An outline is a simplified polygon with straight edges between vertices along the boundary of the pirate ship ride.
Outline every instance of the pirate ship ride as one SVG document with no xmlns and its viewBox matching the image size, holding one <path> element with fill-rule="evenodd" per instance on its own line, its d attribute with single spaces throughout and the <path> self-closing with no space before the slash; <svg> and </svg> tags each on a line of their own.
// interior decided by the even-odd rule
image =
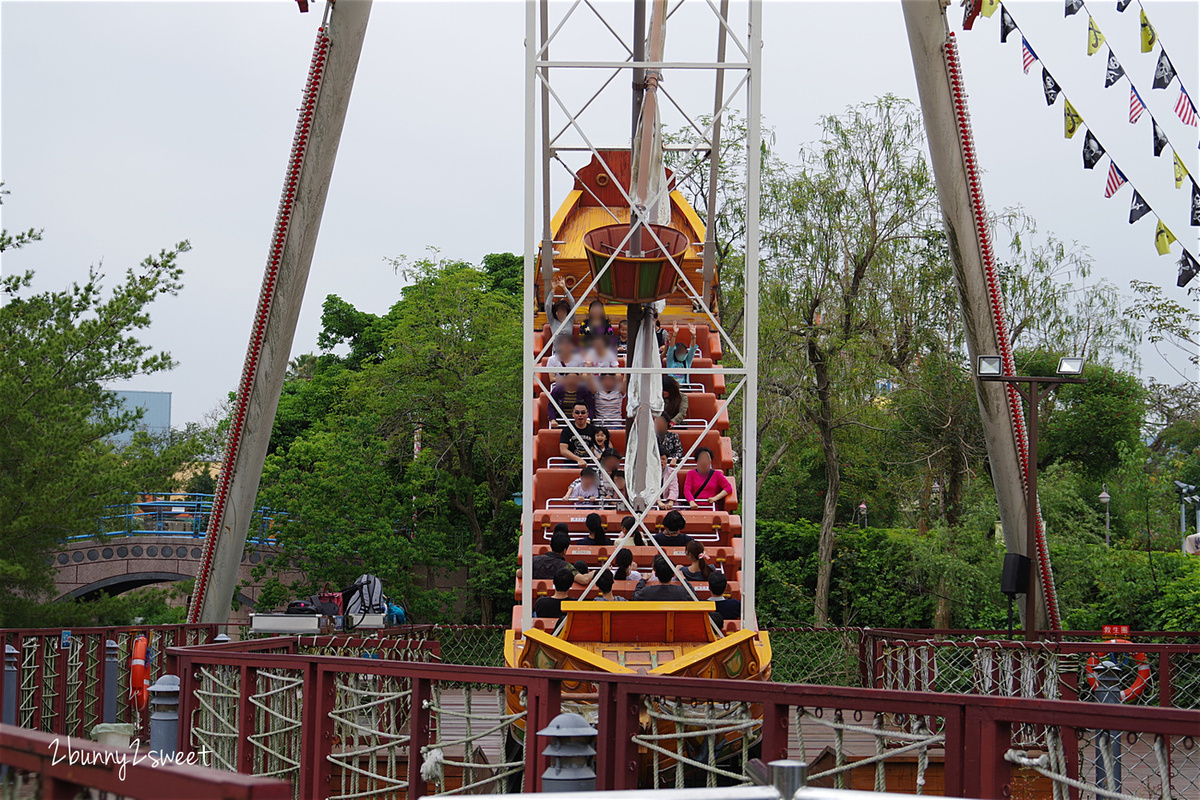
<svg viewBox="0 0 1200 800">
<path fill-rule="evenodd" d="M 656 544 L 652 536 L 661 530 L 668 510 L 661 501 L 663 479 L 653 418 L 662 412 L 664 367 L 659 350 L 656 326 L 677 330 L 677 341 L 698 349 L 682 388 L 688 400 L 686 419 L 676 429 L 686 457 L 670 479 L 682 483 L 701 446 L 713 452 L 713 466 L 728 473 L 736 466 L 729 430 L 721 329 L 715 307 L 720 275 L 704 257 L 707 228 L 665 167 L 657 103 L 657 72 L 648 68 L 643 93 L 635 96 L 636 129 L 631 150 L 592 150 L 591 161 L 574 173 L 574 185 L 546 228 L 550 248 L 543 247 L 533 282 L 537 309 L 546 309 L 547 295 L 564 286 L 580 320 L 598 297 L 610 321 L 628 320 L 629 346 L 619 359 L 628 387 L 623 419 L 601 421 L 610 430 L 612 445 L 624 455 L 625 493 L 581 507 L 560 499 L 580 472 L 578 464 L 559 455 L 561 427 L 555 420 L 571 418 L 549 394 L 554 373 L 587 372 L 586 368 L 547 369 L 552 347 L 551 320 L 541 311 L 532 316 L 531 384 L 524 388 L 533 419 L 525 454 L 528 459 L 520 571 L 516 584 L 517 605 L 505 643 L 505 662 L 510 667 L 764 680 L 771 676 L 771 648 L 767 633 L 756 631 L 752 603 L 745 603 L 741 619 L 720 620 L 706 582 L 683 581 L 682 568 L 689 562 L 683 546 Z M 684 533 L 705 545 L 707 561 L 729 581 L 726 597 L 742 600 L 753 579 L 752 569 L 744 569 L 744 540 L 736 490 L 719 505 L 677 506 L 685 520 Z M 585 519 L 597 512 L 614 542 L 612 546 L 571 546 L 566 559 L 588 564 L 590 583 L 575 585 L 562 605 L 563 618 L 539 619 L 531 614 L 536 599 L 555 592 L 551 580 L 533 578 L 532 559 L 549 552 L 554 527 L 565 523 L 576 541 L 586 534 Z M 649 700 L 642 712 L 642 728 L 681 733 L 662 741 L 681 751 L 714 738 L 730 757 L 753 745 L 756 738 L 736 729 L 714 737 L 712 731 L 739 727 L 705 712 L 689 716 L 687 704 L 673 703 L 668 714 L 660 700 Z M 615 581 L 613 595 L 628 602 L 597 602 L 596 579 L 623 547 L 631 549 L 638 568 L 654 582 L 651 565 L 658 555 L 672 563 L 677 581 L 688 588 L 688 601 L 660 602 L 634 600 L 635 580 Z M 563 705 L 593 717 L 597 686 L 583 676 L 577 684 L 564 687 Z M 650 63 L 661 62 L 666 2 L 655 0 L 646 46 Z M 750 720 L 761 715 L 761 708 L 747 705 L 728 709 L 726 714 Z M 511 691 L 507 698 L 510 714 L 524 709 L 523 696 Z M 632 515 L 635 527 L 623 534 L 621 520 Z"/>
</svg>

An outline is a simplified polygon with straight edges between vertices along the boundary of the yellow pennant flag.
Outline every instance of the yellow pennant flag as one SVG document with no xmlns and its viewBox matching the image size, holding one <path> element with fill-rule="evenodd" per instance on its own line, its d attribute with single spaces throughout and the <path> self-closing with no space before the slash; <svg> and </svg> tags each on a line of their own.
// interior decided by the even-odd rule
<svg viewBox="0 0 1200 800">
<path fill-rule="evenodd" d="M 1088 40 L 1087 43 L 1087 54 L 1090 56 L 1096 53 L 1105 42 L 1105 37 L 1098 27 L 1093 18 L 1089 14 Z"/>
<path fill-rule="evenodd" d="M 1065 138 L 1071 139 L 1081 126 L 1083 121 L 1081 116 L 1064 96 L 1064 112 Z"/>
<path fill-rule="evenodd" d="M 1174 153 L 1174 169 L 1175 185 L 1177 189 L 1181 187 L 1184 180 L 1189 174 L 1189 173 L 1177 153 Z"/>
<path fill-rule="evenodd" d="M 980 12 L 984 17 L 991 17 L 1001 5 L 1000 0 L 982 0 Z"/>
<path fill-rule="evenodd" d="M 1169 251 L 1170 245 L 1176 241 L 1176 237 L 1174 236 L 1160 219 L 1156 228 L 1155 241 L 1156 249 L 1159 255 L 1166 255 Z"/>
<path fill-rule="evenodd" d="M 1157 42 L 1157 35 L 1153 27 L 1150 23 L 1143 8 L 1141 12 L 1141 52 L 1146 53 L 1151 52 L 1154 46 Z"/>
</svg>

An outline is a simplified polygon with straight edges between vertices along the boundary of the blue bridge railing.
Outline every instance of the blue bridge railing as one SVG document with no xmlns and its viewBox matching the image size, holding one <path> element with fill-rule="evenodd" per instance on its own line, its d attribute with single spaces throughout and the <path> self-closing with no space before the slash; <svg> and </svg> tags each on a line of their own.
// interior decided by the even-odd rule
<svg viewBox="0 0 1200 800">
<path fill-rule="evenodd" d="M 201 538 L 205 536 L 213 506 L 214 496 L 210 494 L 186 493 L 128 493 L 126 502 L 107 506 L 97 522 L 97 533 L 106 536 L 135 536 L 144 535 Z M 258 508 L 253 513 L 250 529 L 250 540 L 266 543 L 273 541 L 276 527 L 288 518 L 288 513 L 268 508 Z M 94 538 L 89 533 L 71 538 Z"/>
</svg>

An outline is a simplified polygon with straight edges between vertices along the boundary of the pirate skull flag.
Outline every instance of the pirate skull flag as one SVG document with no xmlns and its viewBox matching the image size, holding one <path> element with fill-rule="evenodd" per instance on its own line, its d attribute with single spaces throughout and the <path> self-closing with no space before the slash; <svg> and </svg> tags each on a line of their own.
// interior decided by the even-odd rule
<svg viewBox="0 0 1200 800">
<path fill-rule="evenodd" d="M 1056 101 L 1057 97 L 1061 91 L 1060 86 L 1045 68 L 1043 68 L 1043 85 L 1046 102 L 1048 106 L 1052 106 Z"/>
<path fill-rule="evenodd" d="M 1109 88 L 1125 75 L 1125 71 L 1119 61 L 1110 49 L 1109 51 L 1106 71 L 1106 75 L 1104 87 Z"/>
<path fill-rule="evenodd" d="M 1190 224 L 1193 226 L 1200 226 L 1200 187 L 1194 179 L 1192 182 L 1191 201 Z"/>
<path fill-rule="evenodd" d="M 1071 16 L 1077 13 L 1084 5 L 1084 0 L 1065 0 L 1065 17 Z"/>
<path fill-rule="evenodd" d="M 1186 286 L 1200 271 L 1200 263 L 1185 249 L 1182 254 L 1179 264 L 1179 269 L 1177 281 L 1177 287 L 1182 288 Z"/>
<path fill-rule="evenodd" d="M 1104 148 L 1089 129 L 1086 133 L 1083 145 L 1083 161 L 1085 169 L 1093 169 L 1105 152 Z"/>
<path fill-rule="evenodd" d="M 1118 12 L 1123 12 L 1133 0 L 1118 0 L 1117 4 L 1117 8 Z"/>
<path fill-rule="evenodd" d="M 1135 189 L 1130 209 L 1129 224 L 1133 224 L 1141 218 L 1151 211 L 1151 209 L 1142 196 Z"/>
<path fill-rule="evenodd" d="M 1157 123 L 1152 117 L 1152 128 L 1154 156 L 1159 157 L 1167 144 L 1169 143 L 1165 133 L 1162 130 Z"/>
<path fill-rule="evenodd" d="M 1176 76 L 1174 68 L 1169 59 L 1165 50 L 1162 50 L 1157 65 L 1152 86 L 1156 89 L 1166 89 Z"/>
<path fill-rule="evenodd" d="M 1008 35 L 1017 28 L 1016 23 L 1006 10 L 1002 6 L 1001 11 L 1000 38 L 1001 43 L 1006 43 Z"/>
</svg>

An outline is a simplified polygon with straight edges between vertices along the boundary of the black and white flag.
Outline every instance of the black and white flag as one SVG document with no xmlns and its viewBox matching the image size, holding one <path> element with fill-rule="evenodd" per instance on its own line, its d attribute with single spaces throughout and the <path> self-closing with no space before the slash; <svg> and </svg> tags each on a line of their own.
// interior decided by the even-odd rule
<svg viewBox="0 0 1200 800">
<path fill-rule="evenodd" d="M 1057 97 L 1061 91 L 1061 87 L 1044 67 L 1042 76 L 1044 92 L 1047 105 L 1052 106 L 1056 101 Z"/>
<path fill-rule="evenodd" d="M 1157 64 L 1152 86 L 1156 89 L 1166 89 L 1176 76 L 1176 72 L 1168 57 L 1166 51 L 1162 50 Z"/>
<path fill-rule="evenodd" d="M 1123 12 L 1133 0 L 1118 0 L 1117 4 L 1117 8 L 1118 12 Z"/>
<path fill-rule="evenodd" d="M 1156 120 L 1152 120 L 1152 128 L 1154 157 L 1160 157 L 1165 147 L 1169 143 L 1165 133 L 1159 126 Z"/>
<path fill-rule="evenodd" d="M 1002 6 L 1001 11 L 1000 36 L 1001 43 L 1006 43 L 1008 35 L 1017 28 L 1016 23 L 1006 10 Z"/>
<path fill-rule="evenodd" d="M 1091 171 L 1105 153 L 1104 148 L 1089 129 L 1086 133 L 1083 145 L 1083 158 L 1084 168 Z"/>
<path fill-rule="evenodd" d="M 1141 218 L 1151 211 L 1151 209 L 1142 196 L 1135 189 L 1131 203 L 1129 223 L 1133 224 Z"/>
<path fill-rule="evenodd" d="M 1179 269 L 1177 283 L 1177 287 L 1185 287 L 1200 271 L 1200 265 L 1194 257 L 1184 249 L 1179 262 Z"/>
<path fill-rule="evenodd" d="M 1068 17 L 1073 15 L 1083 8 L 1084 4 L 1084 0 L 1065 0 L 1065 16 Z"/>
<path fill-rule="evenodd" d="M 1119 61 L 1110 49 L 1108 54 L 1108 58 L 1106 70 L 1106 75 L 1104 87 L 1109 88 L 1125 75 L 1125 71 Z"/>
<path fill-rule="evenodd" d="M 1191 226 L 1200 226 L 1200 187 L 1195 180 L 1192 180 L 1190 222 Z"/>
</svg>

